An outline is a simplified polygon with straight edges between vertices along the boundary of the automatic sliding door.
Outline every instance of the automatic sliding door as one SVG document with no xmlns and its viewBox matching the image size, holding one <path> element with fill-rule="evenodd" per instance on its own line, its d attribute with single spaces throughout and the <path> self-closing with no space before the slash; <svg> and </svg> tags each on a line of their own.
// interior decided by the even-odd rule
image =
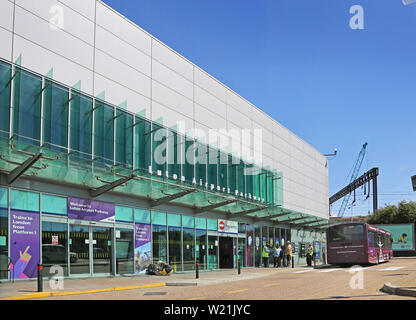
<svg viewBox="0 0 416 320">
<path fill-rule="evenodd" d="M 111 230 L 108 228 L 92 227 L 93 252 L 93 274 L 102 273 L 111 273 L 111 248 L 112 244 L 111 239 Z"/>
<path fill-rule="evenodd" d="M 70 274 L 90 274 L 90 268 L 89 231 L 89 226 L 83 226 L 71 225 L 70 228 Z"/>
</svg>

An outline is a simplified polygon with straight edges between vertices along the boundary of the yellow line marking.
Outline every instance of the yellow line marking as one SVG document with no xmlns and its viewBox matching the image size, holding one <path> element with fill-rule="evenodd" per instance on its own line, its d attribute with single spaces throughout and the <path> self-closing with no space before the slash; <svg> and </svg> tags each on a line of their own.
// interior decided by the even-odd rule
<svg viewBox="0 0 416 320">
<path fill-rule="evenodd" d="M 167 283 L 156 283 L 154 284 L 145 285 L 137 286 L 122 287 L 110 288 L 98 289 L 79 291 L 73 291 L 51 292 L 42 292 L 30 294 L 27 294 L 19 296 L 9 297 L 0 299 L 1 300 L 21 300 L 34 299 L 50 297 L 63 296 L 75 295 L 86 294 L 98 293 L 116 291 L 130 290 L 137 289 L 157 287 L 165 286 Z"/>
<path fill-rule="evenodd" d="M 207 297 L 193 297 L 195 298 L 184 299 L 187 300 L 197 300 L 204 299 Z"/>
<path fill-rule="evenodd" d="M 267 284 L 262 287 L 269 287 L 279 285 L 279 283 L 270 283 L 272 284 Z"/>
<path fill-rule="evenodd" d="M 226 292 L 230 294 L 233 293 L 237 293 L 241 292 L 248 291 L 248 289 L 243 289 L 239 290 L 232 291 Z"/>
</svg>

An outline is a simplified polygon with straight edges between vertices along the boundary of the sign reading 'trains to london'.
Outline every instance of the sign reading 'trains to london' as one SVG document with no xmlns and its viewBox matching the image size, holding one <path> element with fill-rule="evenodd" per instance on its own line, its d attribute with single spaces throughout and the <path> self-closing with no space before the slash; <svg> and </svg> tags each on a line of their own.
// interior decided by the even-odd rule
<svg viewBox="0 0 416 320">
<path fill-rule="evenodd" d="M 104 202 L 87 199 L 69 197 L 67 201 L 68 218 L 75 219 L 95 221 L 108 222 L 115 222 L 115 207 L 114 203 Z"/>
</svg>

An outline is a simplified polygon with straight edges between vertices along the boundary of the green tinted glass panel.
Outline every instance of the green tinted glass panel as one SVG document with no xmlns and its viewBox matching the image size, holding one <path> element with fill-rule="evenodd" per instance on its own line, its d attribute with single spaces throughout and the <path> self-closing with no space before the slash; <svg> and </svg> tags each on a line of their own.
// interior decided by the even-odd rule
<svg viewBox="0 0 416 320">
<path fill-rule="evenodd" d="M 53 83 L 49 80 L 45 80 L 45 85 L 43 103 L 43 141 L 46 146 L 57 151 L 65 151 L 68 144 L 68 115 L 69 95 L 69 91 L 68 89 Z"/>
<path fill-rule="evenodd" d="M 206 218 L 202 218 L 196 217 L 195 220 L 195 227 L 198 229 L 206 229 L 207 227 L 207 220 Z"/>
<path fill-rule="evenodd" d="M 115 209 L 115 215 L 116 221 L 125 222 L 132 222 L 133 220 L 133 209 L 129 207 L 121 206 L 116 206 Z"/>
<path fill-rule="evenodd" d="M 177 227 L 181 227 L 181 215 L 177 214 L 168 214 L 168 226 Z"/>
<path fill-rule="evenodd" d="M 106 163 L 111 164 L 115 163 L 114 162 L 114 108 L 105 104 L 101 101 L 95 99 L 94 122 L 94 158 Z"/>
<path fill-rule="evenodd" d="M 39 211 L 39 194 L 35 193 L 17 190 L 12 189 L 10 193 L 10 205 L 11 209 L 22 210 L 35 211 Z"/>
<path fill-rule="evenodd" d="M 150 224 L 151 220 L 150 215 L 150 211 L 142 209 L 135 209 L 134 213 L 135 215 L 135 222 L 137 223 L 141 223 Z"/>
<path fill-rule="evenodd" d="M 78 156 L 85 158 L 91 158 L 92 150 L 92 115 L 93 101 L 92 99 L 73 90 L 71 93 L 70 112 L 70 145 L 71 151 L 75 151 Z"/>
<path fill-rule="evenodd" d="M 239 194 L 242 193 L 244 194 L 245 192 L 245 178 L 244 171 L 245 165 L 243 161 L 240 161 L 240 163 L 237 167 L 238 173 L 238 179 L 237 177 L 238 183 L 238 188 Z"/>
<path fill-rule="evenodd" d="M 237 176 L 236 172 L 237 168 L 237 164 L 233 163 L 233 158 L 230 154 L 228 157 L 228 186 L 230 189 L 230 191 L 233 195 L 236 189 L 237 185 Z"/>
<path fill-rule="evenodd" d="M 253 195 L 253 169 L 252 165 L 248 165 L 250 166 L 246 166 L 246 172 L 245 176 L 246 184 L 246 193 L 251 195 L 252 197 Z"/>
<path fill-rule="evenodd" d="M 202 182 L 202 185 L 205 185 L 206 179 L 207 157 L 207 150 L 206 145 L 196 141 L 195 146 L 195 178 L 198 185 Z"/>
<path fill-rule="evenodd" d="M 116 113 L 116 162 L 132 166 L 133 164 L 133 116 L 122 110 L 117 110 Z"/>
<path fill-rule="evenodd" d="M 14 96 L 13 119 L 13 133 L 18 136 L 18 140 L 31 144 L 40 145 L 40 131 L 42 82 L 40 77 L 20 69 L 16 67 L 16 71 L 17 73 L 14 79 Z"/>
<path fill-rule="evenodd" d="M 185 157 L 183 162 L 184 164 L 183 169 L 183 173 L 182 173 L 185 178 L 186 182 L 187 181 L 191 183 L 194 177 L 194 169 L 195 153 L 195 149 L 194 142 L 191 138 L 187 137 L 185 137 L 185 147 L 183 151 L 184 157 Z"/>
<path fill-rule="evenodd" d="M 267 197 L 267 187 L 266 174 L 267 174 L 266 170 L 262 169 L 261 171 L 260 180 L 260 195 L 262 199 L 266 199 Z"/>
<path fill-rule="evenodd" d="M 266 178 L 267 184 L 267 202 L 269 203 L 273 203 L 273 177 L 272 172 L 268 171 L 267 172 L 267 180 Z"/>
<path fill-rule="evenodd" d="M 41 199 L 42 209 L 42 213 L 48 213 L 62 215 L 67 215 L 67 198 L 63 197 L 56 196 L 44 194 L 42 194 Z"/>
<path fill-rule="evenodd" d="M 217 176 L 218 173 L 217 170 L 218 152 L 219 151 L 213 148 L 208 148 L 208 184 L 211 185 L 217 186 L 218 185 Z"/>
<path fill-rule="evenodd" d="M 215 219 L 207 219 L 207 222 L 208 230 L 217 231 L 218 225 L 218 221 Z"/>
<path fill-rule="evenodd" d="M 11 66 L 1 61 L 0 62 L 0 137 L 8 137 L 9 133 L 10 121 L 10 113 L 11 91 Z"/>
<path fill-rule="evenodd" d="M 0 208 L 8 208 L 8 189 L 4 188 L 0 188 Z"/>
<path fill-rule="evenodd" d="M 260 196 L 260 181 L 259 168 L 257 167 L 255 167 L 253 174 L 253 196 L 257 198 L 261 197 Z"/>
<path fill-rule="evenodd" d="M 155 174 L 159 169 L 164 177 L 166 168 L 166 144 L 167 146 L 166 137 L 167 132 L 165 128 L 154 123 L 153 122 L 152 127 L 152 170 Z"/>
<path fill-rule="evenodd" d="M 186 228 L 194 228 L 194 217 L 190 216 L 183 216 L 182 219 L 183 227 Z"/>
<path fill-rule="evenodd" d="M 227 169 L 228 159 L 227 154 L 222 152 L 220 152 L 220 155 L 218 159 L 218 184 L 221 188 L 227 188 L 228 186 L 228 182 L 227 184 L 228 178 Z"/>
<path fill-rule="evenodd" d="M 151 163 L 151 131 L 151 126 L 150 122 L 141 118 L 136 116 L 135 119 L 134 131 L 135 165 L 135 169 L 139 169 L 148 170 Z"/>
<path fill-rule="evenodd" d="M 168 130 L 168 168 L 169 176 L 173 176 L 175 174 L 179 179 L 181 176 L 181 157 L 180 159 L 181 153 L 180 155 L 182 137 L 175 132 L 169 129 Z"/>
<path fill-rule="evenodd" d="M 162 212 L 152 211 L 152 224 L 161 225 L 166 225 L 166 213 Z"/>
</svg>

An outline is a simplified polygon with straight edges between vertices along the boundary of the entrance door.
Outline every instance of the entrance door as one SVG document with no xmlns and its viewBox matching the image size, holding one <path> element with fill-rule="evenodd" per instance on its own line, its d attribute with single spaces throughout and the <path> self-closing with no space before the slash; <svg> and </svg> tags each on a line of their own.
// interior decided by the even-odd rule
<svg viewBox="0 0 416 320">
<path fill-rule="evenodd" d="M 221 237 L 220 235 L 219 240 L 219 267 L 220 269 L 225 268 L 233 268 L 234 256 L 234 243 L 233 238 L 229 237 Z"/>
<path fill-rule="evenodd" d="M 112 273 L 112 235 L 110 228 L 100 227 L 95 227 L 74 225 L 70 225 L 70 275 L 83 275 L 104 274 L 108 274 Z"/>
<path fill-rule="evenodd" d="M 86 274 L 90 274 L 90 238 L 89 227 L 87 226 L 70 225 L 70 238 L 69 242 L 70 260 L 70 274 L 73 275 Z"/>
<path fill-rule="evenodd" d="M 112 270 L 111 265 L 111 230 L 108 228 L 96 227 L 92 227 L 92 240 L 93 253 L 92 257 L 93 262 L 93 266 L 92 270 L 94 274 L 103 274 L 111 273 Z"/>
</svg>

